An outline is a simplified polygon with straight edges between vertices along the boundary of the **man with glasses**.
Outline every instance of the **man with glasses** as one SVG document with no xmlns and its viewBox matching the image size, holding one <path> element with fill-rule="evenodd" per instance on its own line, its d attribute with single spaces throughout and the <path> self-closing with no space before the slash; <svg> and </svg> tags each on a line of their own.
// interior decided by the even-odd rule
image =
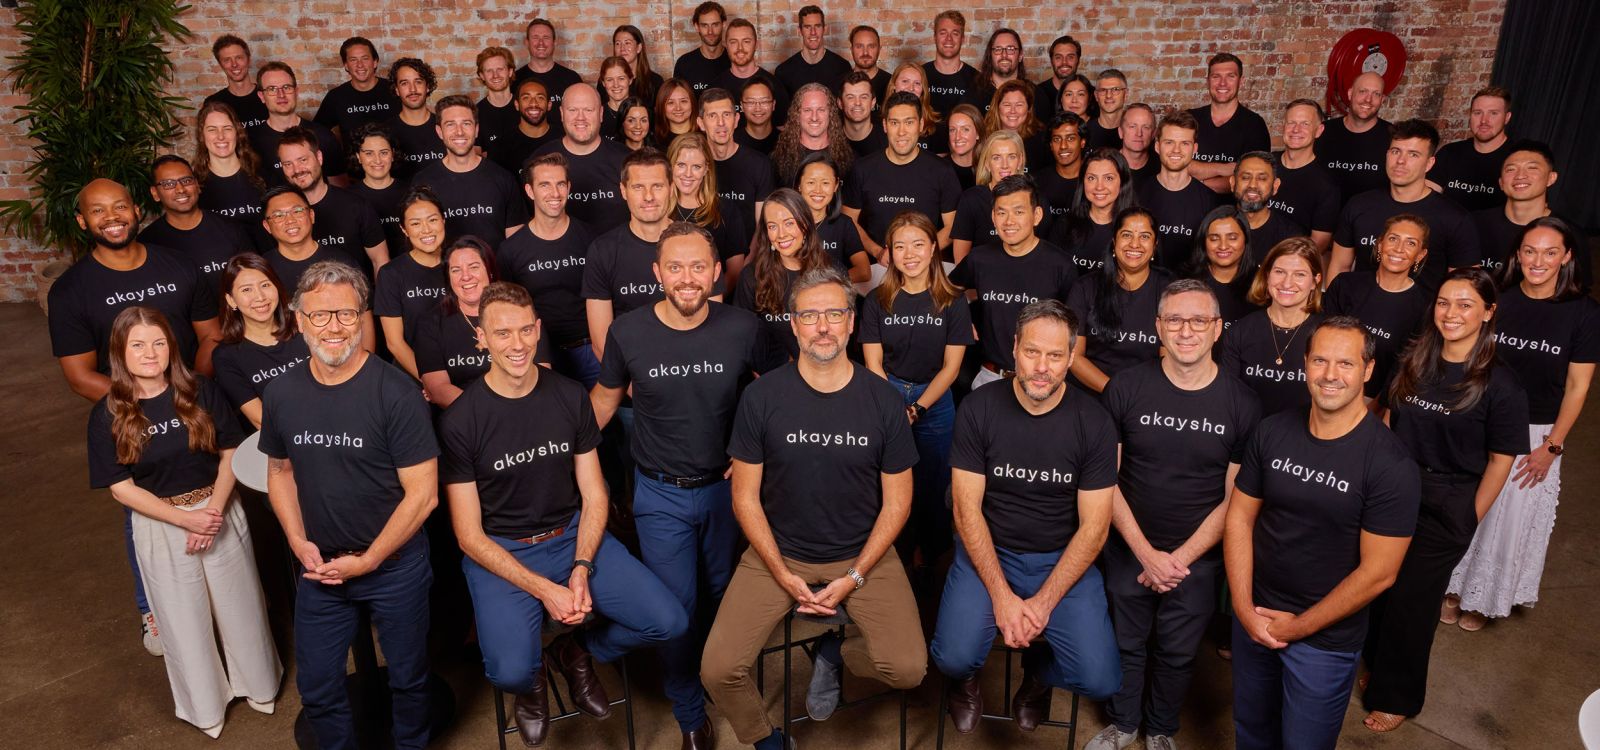
<svg viewBox="0 0 1600 750">
<path fill-rule="evenodd" d="M 780 135 L 773 122 L 776 99 L 773 87 L 760 78 L 747 82 L 738 93 L 738 111 L 744 124 L 735 130 L 735 138 L 739 144 L 770 157 Z"/>
<path fill-rule="evenodd" d="M 163 214 L 138 233 L 139 242 L 172 248 L 190 260 L 199 272 L 203 283 L 217 290 L 226 261 L 238 253 L 256 250 L 252 241 L 238 223 L 229 221 L 199 207 L 200 186 L 188 161 L 174 153 L 157 157 L 152 168 L 151 197 L 163 207 Z"/>
<path fill-rule="evenodd" d="M 307 198 L 299 189 L 292 186 L 282 186 L 268 190 L 263 202 L 263 226 L 275 243 L 275 247 L 263 255 L 286 289 L 295 288 L 301 278 L 312 266 L 324 261 L 343 263 L 361 271 L 358 261 L 348 254 L 332 247 L 324 247 L 316 241 L 314 227 L 316 214 Z M 363 312 L 362 322 L 365 330 L 375 330 L 371 311 Z M 364 342 L 370 350 L 375 342 L 369 340 Z"/>
<path fill-rule="evenodd" d="M 987 114 L 992 103 L 993 96 L 998 87 L 1008 81 L 1018 79 L 1026 80 L 1025 64 L 1022 58 L 1023 52 L 1020 35 L 1010 28 L 1001 28 L 992 33 L 987 42 L 983 59 L 973 90 L 968 96 L 968 102 L 975 106 L 981 114 Z M 1046 112 L 1053 116 L 1053 107 Z"/>
<path fill-rule="evenodd" d="M 271 61 L 262 65 L 257 74 L 258 94 L 268 113 L 267 121 L 260 126 L 246 129 L 252 149 L 263 159 L 258 174 L 269 187 L 287 184 L 278 156 L 278 145 L 284 134 L 292 128 L 303 127 L 314 135 L 330 182 L 340 185 L 347 185 L 345 152 L 332 132 L 321 124 L 301 118 L 297 112 L 297 81 L 293 69 L 284 62 Z"/>
<path fill-rule="evenodd" d="M 347 264 L 324 262 L 313 265 L 299 278 L 291 305 L 312 355 L 309 363 L 273 380 L 263 395 L 261 449 L 268 457 L 268 496 L 300 569 L 294 618 L 297 683 L 307 717 L 320 747 L 354 747 L 354 727 L 344 679 L 347 651 L 356 634 L 359 612 L 369 611 L 384 653 L 392 699 L 392 734 L 395 748 L 423 748 L 429 740 L 429 705 L 425 641 L 429 624 L 428 595 L 432 580 L 427 535 L 416 533 L 437 503 L 437 450 L 428 407 L 413 379 L 371 355 L 363 345 L 364 332 L 371 329 L 367 279 Z"/>
<path fill-rule="evenodd" d="M 1119 131 L 1128 98 L 1129 88 L 1126 74 L 1114 67 L 1101 72 L 1094 90 L 1094 96 L 1100 110 L 1098 116 L 1090 119 L 1086 128 L 1087 146 L 1091 149 L 1104 148 L 1119 149 L 1123 145 Z"/>
</svg>

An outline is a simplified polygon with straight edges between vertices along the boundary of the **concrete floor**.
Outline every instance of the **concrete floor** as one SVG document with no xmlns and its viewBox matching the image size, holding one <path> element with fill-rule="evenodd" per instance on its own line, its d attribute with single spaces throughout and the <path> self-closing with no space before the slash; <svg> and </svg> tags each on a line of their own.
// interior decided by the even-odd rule
<svg viewBox="0 0 1600 750">
<path fill-rule="evenodd" d="M 89 406 L 68 391 L 50 354 L 44 318 L 34 305 L 0 304 L 0 373 L 6 427 L 0 433 L 0 486 L 15 487 L 0 508 L 0 700 L 0 748 L 281 748 L 290 746 L 299 699 L 288 677 L 274 716 L 262 716 L 235 702 L 220 742 L 214 742 L 175 717 L 162 662 L 141 649 L 116 504 L 106 493 L 87 490 L 83 431 Z M 1600 599 L 1600 512 L 1594 488 L 1600 475 L 1600 407 L 1591 406 L 1577 430 L 1565 472 L 1562 508 L 1551 545 L 1540 604 L 1476 634 L 1440 627 L 1427 710 L 1391 735 L 1377 736 L 1361 727 L 1359 705 L 1351 704 L 1341 748 L 1578 748 L 1575 716 L 1584 697 L 1600 686 L 1600 634 L 1589 608 Z M 1187 749 L 1231 746 L 1229 666 L 1203 648 L 1179 738 Z M 897 715 L 893 701 L 842 712 L 827 724 L 800 727 L 797 735 L 805 748 L 894 748 Z M 455 663 L 441 668 L 458 701 L 458 719 L 436 748 L 493 747 L 491 694 L 478 665 Z M 678 734 L 646 656 L 636 661 L 639 747 L 677 748 Z M 625 746 L 621 716 L 599 723 L 584 717 L 555 725 L 548 748 L 613 748 Z M 1044 728 L 1025 738 L 1010 724 L 986 724 L 970 737 L 950 737 L 950 748 L 1063 747 L 1064 730 Z M 911 698 L 910 747 L 933 748 L 938 681 L 931 679 Z M 1083 705 L 1079 745 L 1103 726 L 1098 707 Z M 736 746 L 723 723 L 720 747 Z M 1058 717 L 1067 707 L 1066 695 L 1057 693 Z M 999 677 L 989 699 L 997 706 Z"/>
</svg>

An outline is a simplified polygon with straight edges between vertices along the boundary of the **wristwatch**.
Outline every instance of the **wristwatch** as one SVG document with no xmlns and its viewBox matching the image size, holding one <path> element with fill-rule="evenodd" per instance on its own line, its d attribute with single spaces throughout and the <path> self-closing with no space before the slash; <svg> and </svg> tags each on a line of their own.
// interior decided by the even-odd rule
<svg viewBox="0 0 1600 750">
<path fill-rule="evenodd" d="M 1562 444 L 1558 444 L 1552 441 L 1549 435 L 1547 435 L 1544 442 L 1550 453 L 1556 456 L 1561 456 L 1564 451 L 1564 447 Z"/>
<path fill-rule="evenodd" d="M 588 575 L 592 578 L 596 572 L 596 568 L 592 561 L 581 559 L 576 559 L 573 563 L 574 567 L 583 567 L 588 571 Z"/>
<path fill-rule="evenodd" d="M 916 418 L 919 420 L 925 416 L 928 410 L 928 409 L 919 402 L 914 402 L 911 406 Z"/>
<path fill-rule="evenodd" d="M 866 578 L 853 567 L 846 571 L 846 575 L 854 582 L 854 589 L 859 590 L 866 582 Z"/>
</svg>

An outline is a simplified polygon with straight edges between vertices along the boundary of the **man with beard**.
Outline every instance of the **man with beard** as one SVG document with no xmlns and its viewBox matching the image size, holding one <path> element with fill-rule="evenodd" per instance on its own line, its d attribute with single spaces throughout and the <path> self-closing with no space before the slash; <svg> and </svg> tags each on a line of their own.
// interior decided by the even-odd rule
<svg viewBox="0 0 1600 750">
<path fill-rule="evenodd" d="M 677 58 L 674 69 L 674 77 L 687 81 L 696 93 L 711 87 L 719 75 L 728 69 L 730 62 L 723 42 L 724 24 L 727 16 L 724 8 L 714 0 L 706 0 L 695 8 L 692 19 L 701 44 Z"/>
<path fill-rule="evenodd" d="M 571 192 L 568 210 L 574 216 L 600 231 L 617 226 L 627 220 L 627 204 L 618 196 L 617 187 L 624 159 L 628 154 L 627 148 L 599 134 L 602 117 L 600 96 L 593 87 L 579 82 L 565 92 L 561 107 L 564 113 L 561 139 L 548 141 L 535 150 L 533 154 L 560 153 L 567 159 Z"/>
<path fill-rule="evenodd" d="M 1198 128 L 1195 134 L 1196 151 L 1188 171 L 1215 192 L 1224 193 L 1228 191 L 1228 179 L 1234 160 L 1247 151 L 1270 151 L 1271 141 L 1264 119 L 1238 101 L 1243 75 L 1242 60 L 1230 53 L 1222 52 L 1208 59 L 1207 88 L 1210 104 L 1187 111 L 1195 118 Z"/>
<path fill-rule="evenodd" d="M 1231 180 L 1233 196 L 1241 213 L 1245 215 L 1249 223 L 1249 241 L 1255 257 L 1261 259 L 1279 242 L 1287 238 L 1308 236 L 1307 232 L 1282 212 L 1272 207 L 1271 202 L 1280 184 L 1275 174 L 1275 164 L 1271 154 L 1263 151 L 1245 153 L 1235 164 Z"/>
<path fill-rule="evenodd" d="M 730 65 L 713 80 L 711 86 L 734 92 L 741 91 L 750 81 L 761 80 L 767 84 L 773 95 L 773 125 L 780 128 L 785 124 L 790 100 L 790 91 L 771 73 L 763 68 L 756 62 L 759 50 L 759 40 L 755 26 L 746 18 L 735 18 L 728 23 L 725 35 L 725 42 Z"/>
<path fill-rule="evenodd" d="M 437 88 L 437 78 L 431 66 L 417 58 L 407 57 L 395 61 L 390 67 L 390 78 L 401 103 L 401 109 L 387 124 L 394 138 L 394 144 L 405 159 L 393 166 L 396 177 L 409 180 L 424 167 L 445 157 L 443 146 L 437 130 L 437 119 L 428 106 L 428 99 Z"/>
<path fill-rule="evenodd" d="M 491 46 L 480 52 L 476 59 L 477 78 L 485 85 L 485 96 L 476 103 L 478 127 L 477 145 L 484 153 L 495 153 L 501 140 L 511 137 L 521 121 L 521 115 L 511 88 L 514 59 L 510 50 L 504 47 Z M 514 171 L 517 167 L 510 167 L 507 171 Z"/>
<path fill-rule="evenodd" d="M 1304 379 L 1313 399 L 1310 408 L 1285 410 L 1262 420 L 1247 442 L 1225 516 L 1225 566 L 1235 618 L 1232 629 L 1235 746 L 1247 750 L 1270 748 L 1334 748 L 1342 726 L 1367 631 L 1367 605 L 1395 580 L 1416 523 L 1420 490 L 1419 474 L 1405 447 L 1364 404 L 1363 385 L 1373 372 L 1374 341 L 1359 320 L 1337 315 L 1319 323 L 1308 341 Z"/>
<path fill-rule="evenodd" d="M 935 58 L 923 64 L 932 107 L 942 118 L 946 118 L 954 107 L 966 101 L 976 88 L 979 79 L 978 70 L 961 60 L 961 54 L 965 39 L 966 19 L 960 11 L 951 9 L 941 12 L 936 16 L 933 27 L 935 46 Z"/>
<path fill-rule="evenodd" d="M 1085 135 L 1089 148 L 1118 148 L 1122 145 L 1119 130 L 1129 93 L 1129 84 L 1126 74 L 1114 67 L 1100 72 L 1094 91 L 1094 97 L 1099 106 L 1099 114 L 1087 124 Z"/>
<path fill-rule="evenodd" d="M 1383 77 L 1371 71 L 1358 75 L 1348 90 L 1349 110 L 1342 118 L 1331 118 L 1324 123 L 1322 132 L 1316 139 L 1315 150 L 1323 165 L 1340 189 L 1343 201 L 1357 194 L 1381 187 L 1385 184 L 1383 168 L 1384 155 L 1388 148 L 1388 131 L 1392 124 L 1378 116 L 1386 99 Z"/>
<path fill-rule="evenodd" d="M 885 99 L 890 81 L 890 74 L 878 66 L 881 49 L 879 32 L 874 27 L 867 25 L 856 25 L 850 32 L 849 39 L 854 72 L 859 72 L 868 77 L 871 83 L 871 91 L 876 100 L 881 101 Z"/>
<path fill-rule="evenodd" d="M 264 126 L 268 117 L 268 112 L 263 100 L 257 92 L 257 83 L 250 78 L 251 53 L 247 43 L 241 38 L 232 34 L 224 34 L 216 39 L 212 47 L 213 56 L 225 75 L 227 86 L 209 95 L 203 100 L 202 105 L 215 101 L 229 105 L 233 110 L 241 128 L 250 131 Z"/>
<path fill-rule="evenodd" d="M 854 326 L 855 290 L 839 270 L 824 268 L 806 272 L 795 281 L 786 307 L 801 352 L 797 361 L 768 373 L 747 388 L 737 410 L 727 451 L 732 460 L 732 507 L 750 545 L 735 570 L 703 651 L 701 673 L 708 693 L 730 723 L 738 740 L 764 750 L 783 748 L 789 727 L 773 727 L 751 670 L 775 627 L 790 612 L 830 616 L 846 609 L 860 631 L 841 638 L 830 633 L 817 644 L 806 706 L 812 720 L 827 720 L 839 704 L 842 667 L 900 690 L 917 686 L 925 676 L 927 656 L 915 602 L 902 564 L 891 546 L 909 516 L 916 451 L 901 394 L 881 378 L 843 355 Z"/>
<path fill-rule="evenodd" d="M 1321 106 L 1311 99 L 1297 99 L 1286 105 L 1283 126 L 1284 150 L 1278 155 L 1275 172 L 1281 184 L 1270 204 L 1282 212 L 1306 230 L 1321 252 L 1327 253 L 1342 204 L 1342 198 L 1338 187 L 1314 151 L 1316 139 L 1325 129 Z"/>
<path fill-rule="evenodd" d="M 1118 149 L 1128 166 L 1133 179 L 1133 186 L 1123 186 L 1123 189 L 1135 188 L 1153 179 L 1160 172 L 1160 159 L 1154 157 L 1152 148 L 1157 122 L 1153 110 L 1145 103 L 1137 102 L 1127 106 L 1125 113 L 1117 129 L 1118 138 L 1121 144 Z"/>
<path fill-rule="evenodd" d="M 555 28 L 552 22 L 543 18 L 536 18 L 528 23 L 525 34 L 526 43 L 530 56 L 529 62 L 516 70 L 515 78 L 517 82 L 533 78 L 544 84 L 551 97 L 551 118 L 554 125 L 562 124 L 561 104 L 564 93 L 572 86 L 582 82 L 582 78 L 572 69 L 555 62 L 556 38 Z"/>
<path fill-rule="evenodd" d="M 1192 175 L 1188 168 L 1192 163 L 1197 147 L 1195 136 L 1198 127 L 1192 113 L 1179 110 L 1163 118 L 1158 128 L 1156 151 L 1159 157 L 1160 171 L 1156 177 L 1136 186 L 1140 205 L 1150 210 L 1156 219 L 1159 243 L 1156 265 L 1181 274 L 1191 254 L 1194 233 L 1201 219 L 1220 202 L 1218 196 Z"/>
<path fill-rule="evenodd" d="M 878 99 L 874 92 L 874 81 L 866 74 L 856 69 L 845 76 L 840 99 L 844 133 L 855 155 L 861 157 L 887 148 L 887 138 L 876 115 Z"/>
<path fill-rule="evenodd" d="M 354 152 L 361 145 L 350 140 L 362 124 L 387 120 L 399 112 L 400 103 L 389 80 L 376 75 L 379 57 L 374 44 L 364 37 L 356 36 L 345 40 L 340 47 L 340 58 L 349 80 L 329 91 L 318 108 L 313 120 L 336 133 L 345 144 L 347 151 Z"/>
<path fill-rule="evenodd" d="M 226 220 L 199 207 L 200 186 L 188 161 L 174 154 L 167 154 L 157 158 L 152 165 L 150 196 L 162 206 L 163 213 L 138 233 L 139 242 L 175 249 L 191 261 L 199 272 L 202 282 L 214 290 L 218 289 L 226 261 L 237 254 L 256 250 L 253 241 L 238 223 Z"/>
<path fill-rule="evenodd" d="M 314 135 L 301 127 L 285 132 L 279 144 L 277 153 L 286 181 L 300 192 L 317 214 L 312 229 L 318 244 L 339 252 L 360 264 L 370 279 L 389 260 L 390 252 L 380 222 L 374 209 L 353 191 L 328 184 L 323 175 L 323 155 L 314 148 Z"/>
<path fill-rule="evenodd" d="M 441 100 L 438 107 L 438 130 L 446 150 L 446 158 L 418 172 L 413 185 L 430 187 L 439 198 L 446 225 L 446 234 L 451 241 L 466 235 L 475 235 L 496 249 L 501 241 L 526 223 L 528 219 L 527 205 L 515 178 L 507 171 L 483 156 L 476 147 L 478 136 L 477 110 L 470 98 L 455 94 Z"/>
<path fill-rule="evenodd" d="M 297 81 L 293 69 L 284 62 L 270 61 L 261 66 L 257 74 L 258 96 L 265 106 L 268 114 L 266 121 L 260 126 L 246 130 L 252 148 L 262 161 L 258 174 L 269 187 L 287 184 L 282 166 L 277 159 L 279 141 L 291 128 L 302 127 L 314 136 L 317 149 L 328 166 L 327 175 L 332 183 L 347 184 L 345 152 L 332 132 L 323 125 L 301 118 L 296 111 L 297 103 Z"/>
<path fill-rule="evenodd" d="M 263 225 L 276 246 L 262 255 L 286 289 L 294 287 L 309 268 L 324 261 L 338 262 L 362 270 L 357 260 L 345 253 L 319 244 L 313 231 L 316 215 L 305 195 L 291 184 L 269 189 L 264 198 Z M 364 330 L 376 330 L 372 313 L 368 311 L 362 315 Z M 363 340 L 363 345 L 372 350 L 377 343 L 374 339 Z"/>
<path fill-rule="evenodd" d="M 839 55 L 825 48 L 826 22 L 822 9 L 815 5 L 805 5 L 796 14 L 801 44 L 801 49 L 777 66 L 775 74 L 779 81 L 788 91 L 797 92 L 806 84 L 817 83 L 827 87 L 835 96 L 840 93 L 844 76 L 852 69 L 851 64 Z"/>
<path fill-rule="evenodd" d="M 261 449 L 268 457 L 268 497 L 302 572 L 297 588 L 294 622 L 297 683 L 307 719 L 320 747 L 354 747 L 355 731 L 344 679 L 347 655 L 361 611 L 368 611 L 382 643 L 392 701 L 392 735 L 395 748 L 423 748 L 429 740 L 429 703 L 425 641 L 429 624 L 428 594 L 432 579 L 427 535 L 416 533 L 437 503 L 437 449 L 428 408 L 414 379 L 375 357 L 362 346 L 363 330 L 370 330 L 367 279 L 348 265 L 324 262 L 309 267 L 295 288 L 292 307 L 312 355 L 310 362 L 274 379 L 263 394 Z"/>
<path fill-rule="evenodd" d="M 603 427 L 623 404 L 624 395 L 632 391 L 631 450 L 635 468 L 634 512 L 643 561 L 669 588 L 693 620 L 697 611 L 714 611 L 733 573 L 739 533 L 732 509 L 726 445 L 742 385 L 751 374 L 779 364 L 761 361 L 760 324 L 753 313 L 709 299 L 721 271 L 712 237 L 706 230 L 690 222 L 672 222 L 657 241 L 653 272 L 666 298 L 618 317 L 608 331 L 599 383 L 591 393 L 597 420 Z M 666 668 L 665 688 L 681 730 L 684 750 L 709 750 L 715 742 L 698 673 L 702 629 L 692 624 L 687 635 L 660 647 Z"/>
<path fill-rule="evenodd" d="M 516 84 L 515 106 L 518 116 L 516 127 L 495 141 L 492 147 L 487 149 L 491 159 L 508 171 L 518 172 L 523 165 L 541 146 L 562 136 L 562 130 L 551 124 L 548 118 L 550 108 L 548 94 L 543 84 L 535 79 L 528 79 Z"/>
<path fill-rule="evenodd" d="M 949 678 L 950 712 L 958 732 L 971 733 L 983 711 L 978 675 L 999 633 L 1008 647 L 1024 650 L 1022 681 L 1010 704 L 1019 729 L 1029 733 L 1048 717 L 1053 688 L 1062 688 L 1098 701 L 1110 697 L 1122 680 L 1101 572 L 1093 564 L 1107 538 L 1117 475 L 1115 423 L 1091 395 L 1066 386 L 1066 379 L 1078 333 L 1076 317 L 1060 300 L 1045 300 L 1029 304 L 1020 314 L 1012 343 L 1017 375 L 974 389 L 958 410 L 951 453 L 953 510 L 961 544 L 947 579 L 930 650 L 936 666 Z"/>
<path fill-rule="evenodd" d="M 715 166 L 719 198 L 725 205 L 741 214 L 742 226 L 754 232 L 764 199 L 776 188 L 776 172 L 771 160 L 757 148 L 740 144 L 735 135 L 743 130 L 739 126 L 740 114 L 735 110 L 731 94 L 726 89 L 712 88 L 702 94 L 697 125 L 706 134 Z M 730 258 L 729 266 L 723 270 L 726 275 L 736 276 L 742 267 L 744 257 Z M 742 246 L 749 246 L 750 236 L 741 238 Z M 762 90 L 760 85 L 752 88 Z"/>
<path fill-rule="evenodd" d="M 949 163 L 925 152 L 917 145 L 922 126 L 921 100 L 916 95 L 902 91 L 891 95 L 885 106 L 883 120 L 888 142 L 887 149 L 858 159 L 845 182 L 842 199 L 843 212 L 856 222 L 864 246 L 873 257 L 884 258 L 882 243 L 890 221 L 901 211 L 914 210 L 924 214 L 939 228 L 938 242 L 942 248 L 950 245 L 949 237 L 961 191 L 954 169 Z"/>
<path fill-rule="evenodd" d="M 986 44 L 983 60 L 974 87 L 968 94 L 967 101 L 977 108 L 981 114 L 986 116 L 992 104 L 993 95 L 1000 85 L 1014 79 L 1026 79 L 1024 53 L 1019 33 L 1009 28 L 1001 28 L 992 33 Z M 1056 107 L 1052 107 L 1046 111 L 1049 117 L 1053 117 Z"/>
<path fill-rule="evenodd" d="M 1034 115 L 1043 122 L 1051 122 L 1060 111 L 1059 101 L 1061 88 L 1066 80 L 1077 74 L 1082 51 L 1080 42 L 1069 35 L 1062 35 L 1053 40 L 1048 50 L 1050 63 L 1051 77 L 1036 83 L 1034 102 Z"/>
<path fill-rule="evenodd" d="M 1432 187 L 1471 211 L 1499 206 L 1505 197 L 1498 187 L 1499 170 L 1509 152 L 1510 140 L 1506 130 L 1512 114 L 1509 90 L 1499 86 L 1488 86 L 1475 93 L 1470 103 L 1469 121 L 1470 137 L 1438 148 L 1437 159 L 1428 176 Z"/>
</svg>

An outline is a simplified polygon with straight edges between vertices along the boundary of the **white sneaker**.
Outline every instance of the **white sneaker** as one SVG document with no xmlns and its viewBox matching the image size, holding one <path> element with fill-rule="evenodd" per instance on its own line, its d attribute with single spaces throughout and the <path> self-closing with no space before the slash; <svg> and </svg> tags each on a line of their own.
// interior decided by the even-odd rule
<svg viewBox="0 0 1600 750">
<path fill-rule="evenodd" d="M 1139 736 L 1137 731 L 1130 733 L 1123 732 L 1114 724 L 1108 726 L 1095 736 L 1084 746 L 1084 750 L 1123 750 L 1131 746 L 1137 741 Z"/>
<path fill-rule="evenodd" d="M 1174 740 L 1171 736 L 1163 735 L 1148 735 L 1146 739 L 1146 750 L 1178 750 L 1177 746 Z"/>
<path fill-rule="evenodd" d="M 153 613 L 147 612 L 142 615 L 142 638 L 143 646 L 150 655 L 159 657 L 164 656 L 164 649 L 161 641 L 158 627 Z"/>
<path fill-rule="evenodd" d="M 247 698 L 247 705 L 252 709 L 263 714 L 272 715 L 275 711 L 275 700 L 269 700 L 264 702 L 260 702 Z"/>
</svg>

